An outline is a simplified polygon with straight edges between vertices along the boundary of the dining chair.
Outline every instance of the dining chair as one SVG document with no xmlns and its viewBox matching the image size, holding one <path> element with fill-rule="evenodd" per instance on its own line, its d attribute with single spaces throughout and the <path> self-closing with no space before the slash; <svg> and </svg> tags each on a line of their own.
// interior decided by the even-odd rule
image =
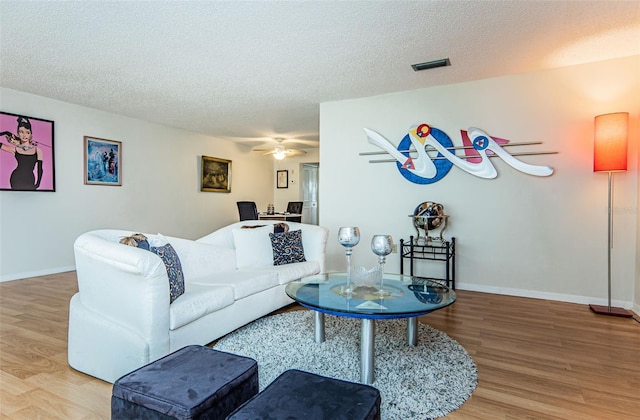
<svg viewBox="0 0 640 420">
<path fill-rule="evenodd" d="M 287 208 L 286 212 L 288 213 L 297 214 L 301 214 L 302 212 L 303 206 L 303 202 L 301 201 L 292 201 L 294 202 L 289 202 Z M 290 218 L 288 218 L 288 220 L 297 222 L 301 222 L 301 215 L 300 217 Z"/>
<path fill-rule="evenodd" d="M 286 212 L 289 213 L 300 214 L 302 213 L 303 203 L 302 201 L 291 201 L 293 202 L 289 202 L 287 208 Z"/>
<path fill-rule="evenodd" d="M 258 220 L 258 213 L 256 203 L 251 201 L 238 201 L 237 204 L 239 215 L 240 221 L 247 220 Z"/>
</svg>

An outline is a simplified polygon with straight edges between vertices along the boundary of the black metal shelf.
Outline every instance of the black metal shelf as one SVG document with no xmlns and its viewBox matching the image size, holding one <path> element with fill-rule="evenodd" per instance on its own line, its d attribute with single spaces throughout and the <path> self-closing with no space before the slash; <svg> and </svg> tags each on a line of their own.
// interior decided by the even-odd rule
<svg viewBox="0 0 640 420">
<path fill-rule="evenodd" d="M 410 236 L 408 243 L 405 239 L 400 239 L 401 258 L 400 259 L 400 273 L 404 275 L 404 258 L 409 259 L 409 275 L 419 278 L 434 280 L 439 282 L 443 282 L 449 287 L 455 290 L 455 252 L 456 238 L 452 236 L 451 241 L 428 241 L 422 244 L 417 244 L 414 236 Z M 438 278 L 423 276 L 418 276 L 414 274 L 414 260 L 421 260 L 444 261 L 446 266 L 445 269 L 446 273 L 445 278 Z"/>
</svg>

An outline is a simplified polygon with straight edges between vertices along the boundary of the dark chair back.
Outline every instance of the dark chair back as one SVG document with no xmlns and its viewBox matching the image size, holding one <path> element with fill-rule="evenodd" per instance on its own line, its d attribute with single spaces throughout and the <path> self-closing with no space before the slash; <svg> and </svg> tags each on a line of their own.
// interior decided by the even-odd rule
<svg viewBox="0 0 640 420">
<path fill-rule="evenodd" d="M 247 201 L 238 201 L 237 204 L 238 209 L 240 221 L 247 220 L 258 220 L 258 216 L 257 207 L 255 202 Z"/>
<path fill-rule="evenodd" d="M 289 202 L 287 208 L 286 212 L 291 213 L 297 214 L 301 214 L 302 213 L 303 203 L 302 201 L 297 201 L 293 202 Z"/>
</svg>

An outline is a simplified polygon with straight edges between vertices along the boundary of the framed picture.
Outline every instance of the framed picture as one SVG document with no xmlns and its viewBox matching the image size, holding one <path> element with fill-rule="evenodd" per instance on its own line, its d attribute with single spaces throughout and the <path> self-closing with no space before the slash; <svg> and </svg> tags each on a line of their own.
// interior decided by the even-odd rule
<svg viewBox="0 0 640 420">
<path fill-rule="evenodd" d="M 54 144 L 54 121 L 4 112 L 0 112 L 0 190 L 27 191 L 55 191 Z"/>
<path fill-rule="evenodd" d="M 277 170 L 277 188 L 288 188 L 288 170 Z"/>
<path fill-rule="evenodd" d="M 222 159 L 213 157 L 203 156 L 201 165 L 202 169 L 201 184 L 201 191 L 208 192 L 218 192 L 231 193 L 231 160 Z"/>
<path fill-rule="evenodd" d="M 104 139 L 87 136 L 84 136 L 84 183 L 88 185 L 97 185 L 122 186 L 122 143 L 118 141 Z"/>
</svg>

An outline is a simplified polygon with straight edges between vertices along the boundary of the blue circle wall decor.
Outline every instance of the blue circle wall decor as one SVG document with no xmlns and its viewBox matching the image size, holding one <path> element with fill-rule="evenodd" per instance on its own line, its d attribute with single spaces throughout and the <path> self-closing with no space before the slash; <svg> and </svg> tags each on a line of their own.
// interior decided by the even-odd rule
<svg viewBox="0 0 640 420">
<path fill-rule="evenodd" d="M 430 178 L 424 177 L 411 172 L 406 166 L 397 161 L 397 164 L 398 169 L 403 177 L 409 181 L 418 184 L 430 184 L 438 181 L 448 174 L 454 164 L 445 158 L 440 152 L 436 156 L 442 158 L 436 160 L 433 162 L 436 168 L 436 175 Z M 444 148 L 453 148 L 453 143 L 447 134 L 437 128 L 431 127 L 427 135 L 432 135 Z M 407 134 L 401 141 L 396 149 L 399 151 L 405 150 L 407 152 L 400 152 L 409 158 L 409 148 L 411 145 L 411 141 L 410 134 Z M 419 131 L 418 132 L 424 133 L 424 131 L 419 129 L 424 125 L 418 127 Z M 426 135 L 422 136 L 419 137 L 426 137 Z"/>
</svg>

